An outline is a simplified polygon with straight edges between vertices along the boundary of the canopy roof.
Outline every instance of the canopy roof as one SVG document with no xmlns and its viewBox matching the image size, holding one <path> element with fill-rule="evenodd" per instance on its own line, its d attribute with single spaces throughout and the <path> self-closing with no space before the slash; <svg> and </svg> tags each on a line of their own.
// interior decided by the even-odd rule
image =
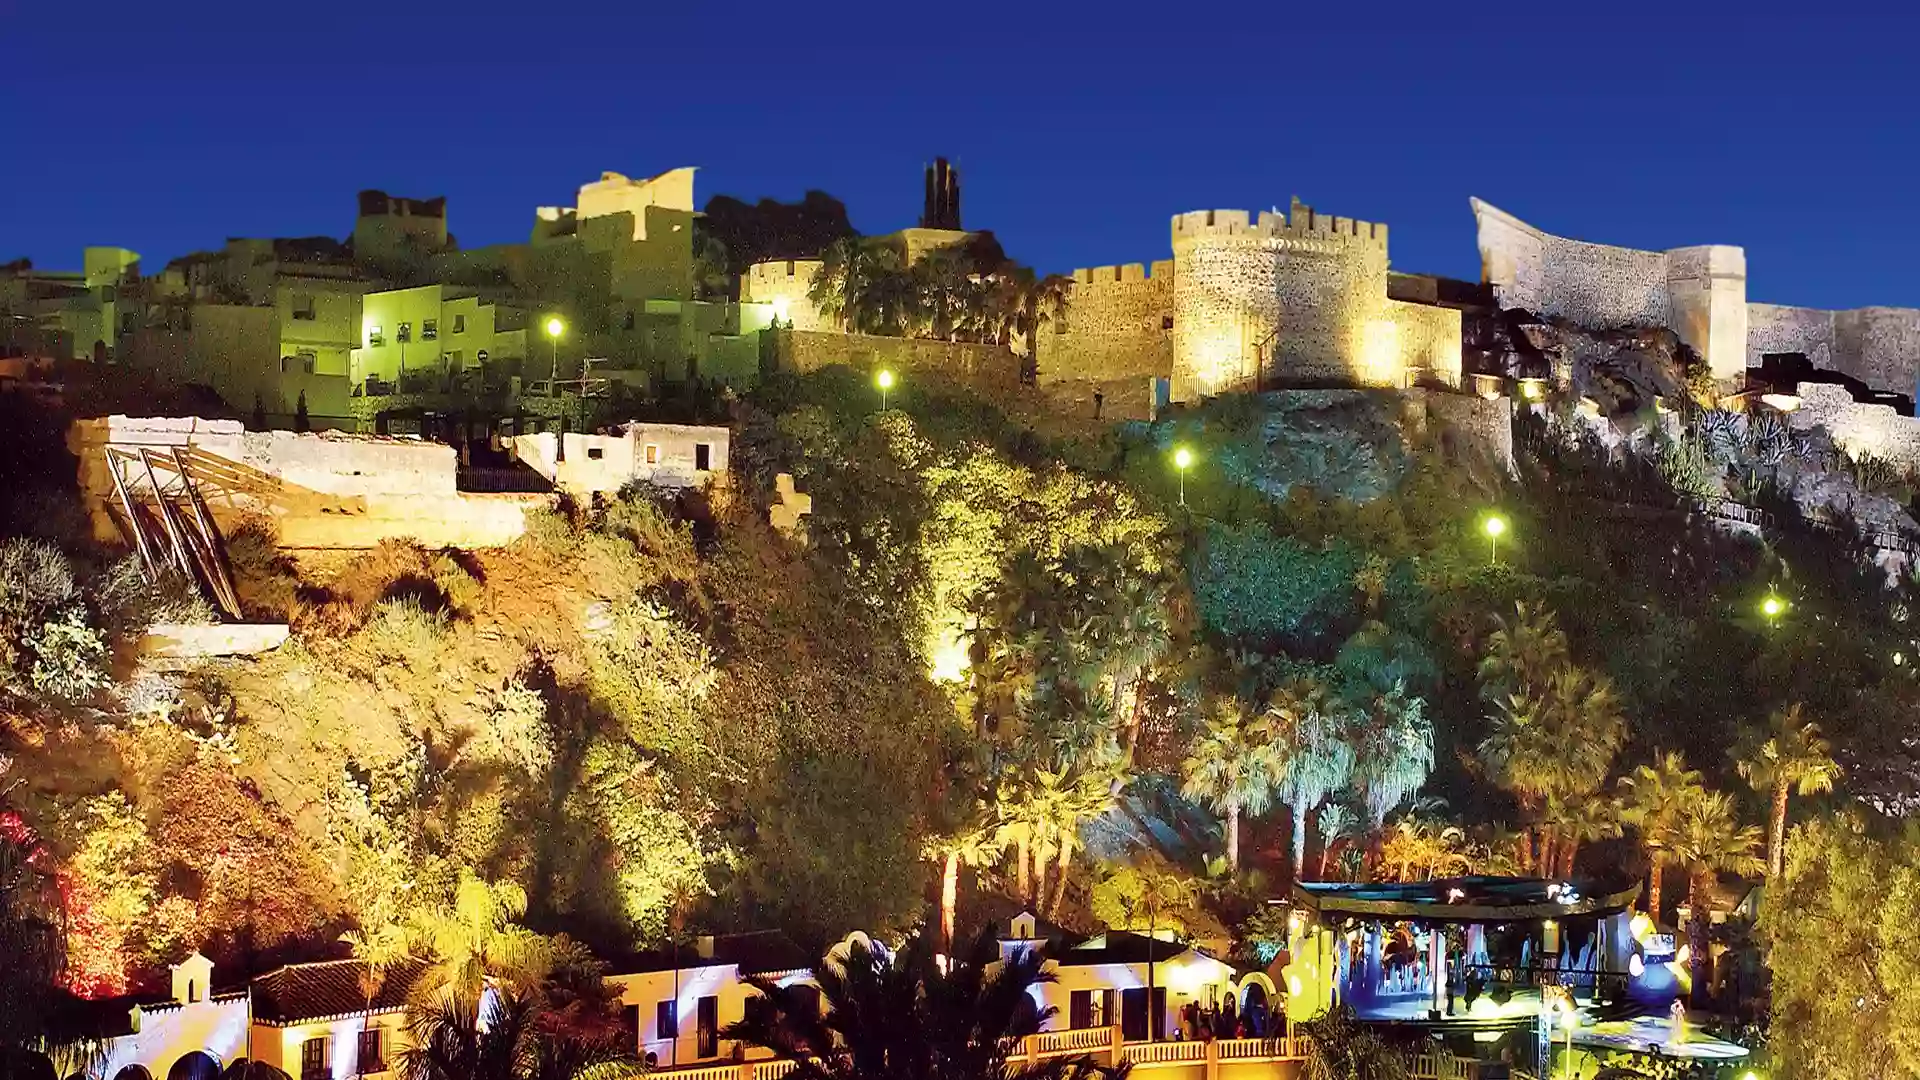
<svg viewBox="0 0 1920 1080">
<path fill-rule="evenodd" d="M 1295 904 L 1324 916 L 1346 916 L 1452 922 L 1507 922 L 1554 919 L 1588 915 L 1612 915 L 1629 909 L 1638 895 L 1638 883 L 1624 887 L 1615 882 L 1474 876 L 1410 883 L 1296 883 L 1292 893 Z"/>
</svg>

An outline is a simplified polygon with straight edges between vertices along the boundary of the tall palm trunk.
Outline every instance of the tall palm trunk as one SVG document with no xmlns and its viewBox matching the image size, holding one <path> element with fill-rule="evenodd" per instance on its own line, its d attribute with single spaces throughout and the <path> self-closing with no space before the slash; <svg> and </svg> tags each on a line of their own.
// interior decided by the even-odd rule
<svg viewBox="0 0 1920 1080">
<path fill-rule="evenodd" d="M 1784 848 L 1789 789 L 1786 781 L 1777 781 L 1773 787 L 1768 854 L 1768 875 L 1770 879 L 1778 879 L 1784 871 Z"/>
<path fill-rule="evenodd" d="M 1031 844 L 1030 837 L 1023 834 L 1016 843 L 1017 889 L 1023 905 L 1031 906 L 1032 898 L 1031 864 L 1029 854 Z"/>
<path fill-rule="evenodd" d="M 1688 934 L 1691 957 L 1692 999 L 1695 1008 L 1705 1008 L 1709 1002 L 1708 971 L 1709 922 L 1708 897 L 1712 875 L 1695 866 L 1689 874 L 1689 896 L 1690 916 Z"/>
<path fill-rule="evenodd" d="M 1332 837 L 1323 834 L 1322 841 L 1322 847 L 1318 857 L 1317 880 L 1326 880 L 1328 872 L 1328 867 L 1332 846 Z"/>
<path fill-rule="evenodd" d="M 948 851 L 944 860 L 941 883 L 941 927 L 942 941 L 946 952 L 951 958 L 955 947 L 957 892 L 960 859 L 957 851 Z"/>
<path fill-rule="evenodd" d="M 1662 878 L 1664 866 L 1654 853 L 1649 852 L 1650 868 L 1648 874 L 1648 915 L 1657 925 L 1661 916 L 1662 896 Z"/>
<path fill-rule="evenodd" d="M 1530 830 L 1521 832 L 1513 838 L 1514 857 L 1519 868 L 1523 872 L 1530 869 L 1532 852 L 1532 835 Z"/>
<path fill-rule="evenodd" d="M 1062 835 L 1053 892 L 1049 908 L 1050 917 L 1058 921 L 1065 898 L 1067 888 L 1072 846 L 1067 837 Z"/>
<path fill-rule="evenodd" d="M 1296 881 L 1306 880 L 1304 861 L 1306 842 L 1306 821 L 1310 809 L 1304 799 L 1296 799 L 1291 805 L 1291 866 Z"/>
<path fill-rule="evenodd" d="M 1042 843 L 1036 843 L 1031 850 L 1033 877 L 1032 887 L 1033 891 L 1029 902 L 1034 913 L 1044 913 L 1043 905 L 1047 895 L 1046 860 L 1047 856 L 1046 845 Z"/>
<path fill-rule="evenodd" d="M 1558 845 L 1557 831 L 1552 826 L 1546 826 L 1541 829 L 1541 845 L 1537 863 L 1538 873 L 1542 876 L 1548 876 L 1553 874 L 1557 865 Z"/>
<path fill-rule="evenodd" d="M 1560 854 L 1560 869 L 1558 875 L 1563 878 L 1570 878 L 1574 872 L 1576 855 L 1580 845 L 1580 841 L 1577 837 L 1569 836 L 1562 842 Z"/>
<path fill-rule="evenodd" d="M 1230 802 L 1227 807 L 1226 828 L 1226 848 L 1227 860 L 1230 870 L 1237 874 L 1240 865 L 1239 854 L 1239 834 L 1240 808 L 1237 802 Z"/>
</svg>

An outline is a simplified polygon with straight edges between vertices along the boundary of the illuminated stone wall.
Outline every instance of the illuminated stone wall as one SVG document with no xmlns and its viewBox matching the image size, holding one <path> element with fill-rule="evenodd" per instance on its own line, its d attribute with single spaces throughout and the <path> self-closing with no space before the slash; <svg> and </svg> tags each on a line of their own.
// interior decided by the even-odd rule
<svg viewBox="0 0 1920 1080">
<path fill-rule="evenodd" d="M 813 278 L 823 264 L 818 260 L 776 260 L 751 265 L 741 280 L 741 303 L 767 306 L 784 323 L 790 322 L 793 329 L 805 331 L 838 329 L 822 316 L 809 296 Z"/>
<path fill-rule="evenodd" d="M 1065 381 L 1101 381 L 1169 376 L 1172 368 L 1172 337 L 1174 262 L 1161 260 L 1149 269 L 1138 264 L 1075 270 L 1066 311 L 1039 331 L 1037 361 L 1038 377 L 1042 386 Z"/>
<path fill-rule="evenodd" d="M 884 367 L 895 371 L 904 383 L 920 371 L 961 382 L 988 396 L 1019 391 L 1021 358 L 1000 346 L 904 338 L 793 330 L 780 332 L 777 342 L 777 363 L 781 368 L 803 374 L 838 366 L 848 366 L 864 372 L 875 372 Z"/>
<path fill-rule="evenodd" d="M 1412 366 L 1433 369 L 1449 382 L 1458 382 L 1460 319 L 1458 311 L 1392 301 L 1387 297 L 1387 226 L 1318 213 L 1295 200 L 1289 214 L 1222 210 L 1185 213 L 1172 219 L 1175 272 L 1173 315 L 1173 397 L 1176 402 L 1266 384 L 1321 382 L 1370 386 L 1405 386 Z"/>
<path fill-rule="evenodd" d="M 1749 334 L 1744 250 L 1733 246 L 1707 245 L 1656 252 L 1577 241 L 1549 234 L 1479 199 L 1470 200 L 1477 221 L 1483 280 L 1492 285 L 1499 305 L 1562 318 L 1591 329 L 1651 326 L 1668 326 L 1704 358 L 1715 378 L 1729 383 L 1742 377 L 1747 363 Z"/>
<path fill-rule="evenodd" d="M 1904 415 L 1890 406 L 1857 402 L 1844 386 L 1802 382 L 1795 391 L 1800 400 L 1800 406 L 1785 416 L 1794 428 L 1824 427 L 1836 445 L 1854 457 L 1865 454 L 1890 460 L 1906 470 L 1920 469 L 1920 418 Z"/>
</svg>

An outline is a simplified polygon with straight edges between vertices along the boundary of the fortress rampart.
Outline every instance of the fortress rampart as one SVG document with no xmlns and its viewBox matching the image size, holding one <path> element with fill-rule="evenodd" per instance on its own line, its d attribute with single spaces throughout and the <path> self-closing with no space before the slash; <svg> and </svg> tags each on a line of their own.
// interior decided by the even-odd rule
<svg viewBox="0 0 1920 1080">
<path fill-rule="evenodd" d="M 1458 381 L 1461 319 L 1457 311 L 1387 299 L 1387 227 L 1383 224 L 1318 213 L 1295 199 L 1286 213 L 1222 209 L 1186 212 L 1170 219 L 1172 260 L 1154 263 L 1150 274 L 1137 264 L 1076 270 L 1067 317 L 1041 335 L 1038 365 L 1042 382 L 1170 376 L 1174 401 L 1263 386 L 1305 382 L 1405 387 L 1418 369 L 1430 369 L 1449 381 Z"/>
<path fill-rule="evenodd" d="M 751 265 L 741 280 L 741 302 L 771 305 L 782 323 L 791 323 L 794 329 L 806 331 L 834 329 L 821 315 L 809 296 L 814 276 L 823 264 L 818 260 L 777 260 Z"/>
</svg>

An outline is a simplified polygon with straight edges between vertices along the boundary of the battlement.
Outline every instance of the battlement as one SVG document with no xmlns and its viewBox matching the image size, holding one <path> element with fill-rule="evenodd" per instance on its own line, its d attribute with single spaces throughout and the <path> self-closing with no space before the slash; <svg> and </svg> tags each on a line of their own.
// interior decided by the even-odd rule
<svg viewBox="0 0 1920 1080">
<path fill-rule="evenodd" d="M 1174 265 L 1171 259 L 1153 262 L 1150 270 L 1141 263 L 1074 269 L 1071 276 L 1076 286 L 1097 286 L 1107 284 L 1124 284 L 1166 280 L 1172 276 Z"/>
<path fill-rule="evenodd" d="M 1387 226 L 1383 223 L 1319 214 L 1296 198 L 1291 203 L 1290 213 L 1273 210 L 1259 213 L 1257 218 L 1247 210 L 1201 210 L 1175 215 L 1172 219 L 1172 241 L 1176 245 L 1204 240 L 1291 241 L 1316 241 L 1385 249 L 1387 242 Z"/>
</svg>

